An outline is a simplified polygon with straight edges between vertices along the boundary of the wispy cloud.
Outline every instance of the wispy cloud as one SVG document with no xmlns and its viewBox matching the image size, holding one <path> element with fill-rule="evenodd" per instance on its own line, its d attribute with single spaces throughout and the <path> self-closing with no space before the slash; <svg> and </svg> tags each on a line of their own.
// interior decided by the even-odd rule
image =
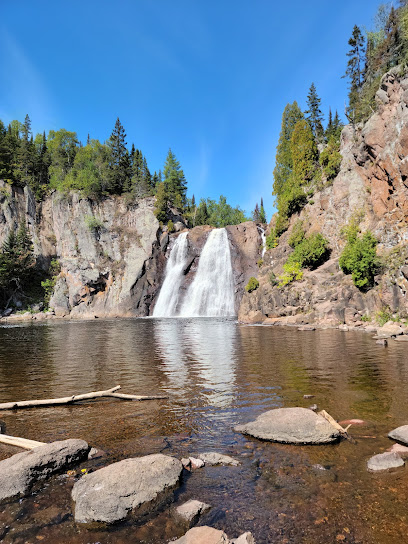
<svg viewBox="0 0 408 544">
<path fill-rule="evenodd" d="M 55 107 L 53 98 L 46 85 L 41 73 L 32 60 L 29 55 L 17 41 L 4 27 L 0 27 L 0 47 L 3 53 L 0 63 L 0 76 L 3 83 L 0 90 L 0 116 L 6 123 L 17 117 L 21 122 L 27 112 L 31 116 L 34 130 L 42 130 L 53 125 Z"/>
</svg>

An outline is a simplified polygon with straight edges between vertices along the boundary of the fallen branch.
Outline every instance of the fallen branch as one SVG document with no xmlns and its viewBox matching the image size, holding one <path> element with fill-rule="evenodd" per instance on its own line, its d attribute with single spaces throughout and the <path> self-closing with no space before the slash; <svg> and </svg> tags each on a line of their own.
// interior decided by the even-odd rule
<svg viewBox="0 0 408 544">
<path fill-rule="evenodd" d="M 122 394 L 123 393 L 115 393 L 120 389 L 120 385 L 104 391 L 99 391 L 82 394 L 59 398 L 35 400 L 12 402 L 4 403 L 0 404 L 0 410 L 5 410 L 21 408 L 25 408 L 43 406 L 68 405 L 85 400 L 107 397 L 119 398 L 125 400 L 148 400 L 168 398 L 169 397 L 158 395 L 152 395 L 146 396 Z"/>
<path fill-rule="evenodd" d="M 321 411 L 317 414 L 325 418 L 335 429 L 339 431 L 342 437 L 354 443 L 356 443 L 356 441 L 349 435 L 348 430 L 351 425 L 348 425 L 346 429 L 345 429 L 329 414 L 324 410 Z"/>
<path fill-rule="evenodd" d="M 0 433 L 0 443 L 8 444 L 9 445 L 18 447 L 29 450 L 33 449 L 40 446 L 45 445 L 45 443 L 26 439 L 18 437 L 15 437 L 3 434 Z"/>
</svg>

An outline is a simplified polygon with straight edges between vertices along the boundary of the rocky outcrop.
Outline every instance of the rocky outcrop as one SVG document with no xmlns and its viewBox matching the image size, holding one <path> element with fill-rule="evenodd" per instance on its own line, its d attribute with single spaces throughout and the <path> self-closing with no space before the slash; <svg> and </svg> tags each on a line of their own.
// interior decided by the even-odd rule
<svg viewBox="0 0 408 544">
<path fill-rule="evenodd" d="M 23 496 L 28 494 L 33 484 L 40 480 L 44 480 L 53 474 L 61 470 L 69 468 L 73 465 L 87 459 L 90 448 L 87 443 L 82 440 L 71 439 L 55 442 L 41 446 L 29 451 L 13 455 L 13 456 L 0 462 L 0 501 L 18 496 Z"/>
<path fill-rule="evenodd" d="M 143 457 L 126 459 L 98 470 L 81 478 L 74 486 L 72 492 L 72 497 L 75 502 L 75 520 L 79 523 L 98 523 L 111 524 L 125 519 L 131 512 L 138 517 L 153 511 L 163 500 L 164 493 L 175 487 L 179 481 L 183 467 L 180 461 L 172 457 L 160 454 L 154 454 Z"/>
<path fill-rule="evenodd" d="M 267 440 L 284 443 L 299 444 L 326 444 L 337 440 L 340 436 L 339 432 L 325 419 L 321 416 L 308 409 L 297 407 L 291 408 L 281 408 L 268 411 L 257 417 L 255 421 L 236 426 L 234 430 L 263 440 Z"/>
<path fill-rule="evenodd" d="M 177 231 L 170 235 L 162 230 L 154 214 L 154 198 L 146 198 L 130 205 L 123 197 L 107 197 L 98 202 L 85 198 L 76 193 L 64 195 L 55 191 L 41 203 L 36 202 L 29 188 L 11 187 L 0 180 L 0 244 L 4 241 L 11 230 L 16 230 L 22 220 L 27 221 L 39 267 L 47 271 L 51 258 L 57 258 L 61 267 L 49 305 L 58 317 L 78 318 L 128 316 L 150 316 L 164 276 L 165 266 L 175 238 L 186 226 L 176 210 L 169 210 Z M 254 223 L 249 222 L 228 228 L 236 289 L 235 293 L 237 310 L 247 281 L 256 266 L 261 238 Z M 212 227 L 195 227 L 189 231 L 189 257 L 182 289 L 186 289 L 191 282 L 197 269 L 199 256 Z"/>
<path fill-rule="evenodd" d="M 280 238 L 278 247 L 266 253 L 263 265 L 257 276 L 261 287 L 249 294 L 244 294 L 239 311 L 239 319 L 244 322 L 320 323 L 325 325 L 360 324 L 362 316 L 371 315 L 384 308 L 403 315 L 408 313 L 408 270 L 405 264 L 408 256 L 408 76 L 399 68 L 394 68 L 382 78 L 380 90 L 377 94 L 378 109 L 364 125 L 344 127 L 341 138 L 341 149 L 342 159 L 341 170 L 331 186 L 315 193 L 303 210 L 291 218 L 289 229 Z M 353 218 L 358 218 L 362 231 L 371 230 L 379 241 L 378 251 L 384 262 L 382 273 L 375 278 L 376 286 L 365 294 L 354 286 L 350 276 L 345 276 L 339 267 L 339 256 L 345 243 L 340 231 Z M 291 251 L 288 242 L 293 226 L 297 220 L 302 220 L 307 235 L 316 232 L 321 232 L 329 241 L 331 251 L 330 260 L 315 270 L 305 272 L 302 280 L 281 288 L 277 288 L 276 279 L 283 271 L 283 265 Z"/>
</svg>

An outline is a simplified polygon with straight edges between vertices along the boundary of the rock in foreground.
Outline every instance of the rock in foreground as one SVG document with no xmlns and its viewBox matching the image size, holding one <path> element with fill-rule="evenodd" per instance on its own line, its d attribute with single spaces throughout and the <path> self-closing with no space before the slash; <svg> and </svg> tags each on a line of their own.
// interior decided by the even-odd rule
<svg viewBox="0 0 408 544">
<path fill-rule="evenodd" d="M 370 458 L 367 462 L 367 468 L 369 472 L 375 472 L 384 471 L 403 466 L 404 462 L 401 457 L 397 454 L 393 452 L 386 452 L 381 454 L 378 454 Z"/>
<path fill-rule="evenodd" d="M 197 457 L 203 461 L 204 461 L 206 465 L 226 465 L 237 466 L 240 464 L 239 461 L 229 456 L 221 454 L 214 452 L 205 452 L 197 455 Z"/>
<path fill-rule="evenodd" d="M 201 515 L 209 510 L 211 506 L 205 503 L 193 499 L 188 501 L 180 506 L 176 508 L 175 512 L 176 516 L 184 522 L 188 523 L 189 528 L 196 523 Z"/>
<path fill-rule="evenodd" d="M 192 528 L 182 537 L 171 543 L 174 544 L 255 544 L 255 541 L 251 533 L 248 532 L 235 539 L 229 540 L 226 534 L 222 531 L 206 526 Z"/>
<path fill-rule="evenodd" d="M 405 445 L 408 445 L 408 425 L 403 425 L 393 430 L 388 433 L 388 437 L 397 441 Z"/>
<path fill-rule="evenodd" d="M 85 441 L 76 439 L 70 439 L 62 441 L 58 441 L 38 447 L 32 450 L 17 454 L 0 462 L 0 500 L 28 494 L 29 490 L 36 481 L 45 479 L 54 473 L 58 472 L 84 460 L 87 459 L 90 448 Z"/>
<path fill-rule="evenodd" d="M 86 475 L 73 486 L 72 497 L 75 502 L 75 521 L 81 523 L 113 523 L 125 519 L 131 511 L 137 514 L 143 515 L 147 509 L 153 509 L 161 499 L 160 495 L 165 491 L 175 486 L 179 481 L 183 466 L 179 460 L 162 454 L 154 454 L 143 457 L 126 459 Z"/>
<path fill-rule="evenodd" d="M 295 407 L 291 408 L 283 408 L 271 410 L 260 415 L 255 421 L 236 426 L 234 430 L 261 439 L 284 443 L 301 444 L 320 444 L 329 443 L 337 440 L 340 436 L 339 432 L 325 419 L 312 411 L 305 408 Z"/>
</svg>

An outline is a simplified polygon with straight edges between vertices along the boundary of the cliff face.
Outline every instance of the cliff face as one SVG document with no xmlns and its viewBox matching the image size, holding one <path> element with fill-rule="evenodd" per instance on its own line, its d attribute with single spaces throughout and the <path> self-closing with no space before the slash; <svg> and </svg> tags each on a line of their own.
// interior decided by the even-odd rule
<svg viewBox="0 0 408 544">
<path fill-rule="evenodd" d="M 106 198 L 99 203 L 80 198 L 78 194 L 62 195 L 54 191 L 42 204 L 36 203 L 29 189 L 11 188 L 0 181 L 0 245 L 12 229 L 16 229 L 22 220 L 27 220 L 38 264 L 46 271 L 52 258 L 59 259 L 61 269 L 50 304 L 58 317 L 79 318 L 117 316 L 150 316 L 164 276 L 166 262 L 177 233 L 170 235 L 162 232 L 153 211 L 154 199 L 143 199 L 134 205 L 127 205 L 122 197 Z M 246 282 L 254 269 L 259 253 L 260 237 L 256 227 L 252 222 L 228 228 L 235 279 L 237 310 Z M 189 232 L 191 258 L 185 272 L 184 289 L 191 282 L 197 267 L 200 253 L 211 227 L 196 227 Z M 177 228 L 182 229 L 184 225 L 174 217 Z"/>
<path fill-rule="evenodd" d="M 263 266 L 258 275 L 260 286 L 258 290 L 243 296 L 238 318 L 247 322 L 261 322 L 268 318 L 290 323 L 319 322 L 334 325 L 345 323 L 361 324 L 362 314 L 371 314 L 384 308 L 403 314 L 408 313 L 408 269 L 405 265 L 408 255 L 408 77 L 400 74 L 400 68 L 395 68 L 383 77 L 380 88 L 376 96 L 378 109 L 365 124 L 354 129 L 350 125 L 344 128 L 341 139 L 341 153 L 343 157 L 340 171 L 333 184 L 313 196 L 313 200 L 300 213 L 292 217 L 289 229 L 279 240 L 279 246 L 266 254 Z M 379 240 L 378 251 L 384 262 L 383 275 L 376 277 L 376 286 L 367 293 L 360 292 L 353 284 L 350 276 L 345 276 L 339 268 L 338 260 L 345 243 L 341 236 L 341 230 L 353 217 L 359 217 L 361 231 L 370 229 Z M 292 249 L 288 246 L 288 239 L 294 224 L 299 219 L 303 221 L 306 233 L 321 232 L 329 241 L 332 252 L 330 260 L 314 271 L 305 271 L 303 280 L 279 289 L 270 282 L 272 272 L 277 276 L 282 273 L 282 267 Z"/>
</svg>

